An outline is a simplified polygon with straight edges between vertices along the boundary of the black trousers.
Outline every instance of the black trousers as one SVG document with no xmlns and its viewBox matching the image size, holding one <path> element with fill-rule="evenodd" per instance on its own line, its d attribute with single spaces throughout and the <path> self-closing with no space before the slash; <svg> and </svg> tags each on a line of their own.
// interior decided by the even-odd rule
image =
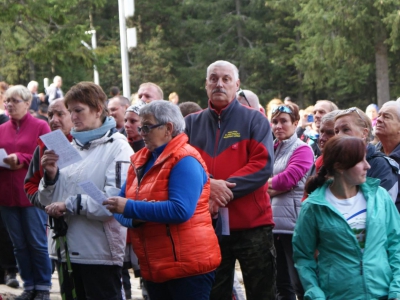
<svg viewBox="0 0 400 300">
<path fill-rule="evenodd" d="M 122 267 L 113 265 L 89 265 L 72 263 L 72 273 L 76 294 L 78 300 L 122 300 L 122 295 L 121 291 L 122 287 L 121 277 L 122 275 Z M 65 263 L 62 263 L 62 269 L 64 280 L 63 284 L 60 285 L 61 293 L 65 295 L 67 300 L 72 300 L 72 288 L 71 283 L 68 279 L 68 271 Z"/>
</svg>

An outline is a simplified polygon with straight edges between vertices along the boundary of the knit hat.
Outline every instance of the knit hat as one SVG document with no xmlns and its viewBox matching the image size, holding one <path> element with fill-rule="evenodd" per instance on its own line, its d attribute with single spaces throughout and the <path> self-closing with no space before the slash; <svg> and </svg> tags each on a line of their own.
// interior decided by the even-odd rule
<svg viewBox="0 0 400 300">
<path fill-rule="evenodd" d="M 126 112 L 133 112 L 139 115 L 139 111 L 142 107 L 146 105 L 146 103 L 140 100 L 138 100 L 135 104 L 127 108 Z"/>
</svg>

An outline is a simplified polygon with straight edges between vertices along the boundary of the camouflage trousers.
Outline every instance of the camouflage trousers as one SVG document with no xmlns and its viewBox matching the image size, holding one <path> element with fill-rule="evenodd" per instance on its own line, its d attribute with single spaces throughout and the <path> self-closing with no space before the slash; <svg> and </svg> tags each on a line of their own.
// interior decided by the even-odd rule
<svg viewBox="0 0 400 300">
<path fill-rule="evenodd" d="M 222 259 L 220 266 L 216 269 L 216 276 L 210 298 L 212 300 L 232 300 L 232 291 L 234 276 L 235 263 L 237 259 L 241 268 L 245 287 L 247 300 L 274 300 L 276 296 L 275 288 L 276 274 L 276 255 L 271 225 L 256 228 L 231 232 L 229 236 L 219 236 L 219 244 L 221 249 Z"/>
</svg>

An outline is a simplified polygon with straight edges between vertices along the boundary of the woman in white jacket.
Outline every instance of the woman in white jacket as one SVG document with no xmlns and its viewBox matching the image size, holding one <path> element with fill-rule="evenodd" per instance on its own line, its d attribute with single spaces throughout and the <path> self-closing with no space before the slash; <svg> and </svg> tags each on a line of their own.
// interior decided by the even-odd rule
<svg viewBox="0 0 400 300">
<path fill-rule="evenodd" d="M 118 195 L 122 184 L 125 180 L 129 159 L 133 152 L 125 137 L 116 131 L 114 118 L 108 116 L 108 112 L 105 103 L 107 98 L 101 87 L 89 82 L 81 82 L 71 88 L 65 96 L 65 104 L 70 112 L 73 125 L 71 132 L 73 139 L 73 146 L 78 149 L 82 160 L 60 170 L 57 166 L 58 156 L 54 151 L 46 150 L 41 161 L 45 174 L 40 183 L 39 190 L 39 201 L 46 206 L 46 212 L 53 217 L 64 216 L 65 221 L 68 225 L 67 236 L 68 248 L 73 271 L 72 275 L 78 299 L 121 300 L 121 273 L 123 262 L 126 239 L 126 229 L 119 225 L 112 215 L 102 204 L 100 199 L 93 199 L 82 190 L 79 183 L 89 180 L 95 184 L 107 197 Z"/>
</svg>

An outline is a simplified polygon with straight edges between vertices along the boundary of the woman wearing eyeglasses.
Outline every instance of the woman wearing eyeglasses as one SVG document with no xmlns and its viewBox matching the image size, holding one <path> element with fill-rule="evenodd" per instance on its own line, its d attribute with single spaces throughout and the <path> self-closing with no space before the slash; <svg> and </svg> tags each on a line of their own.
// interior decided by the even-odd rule
<svg viewBox="0 0 400 300">
<path fill-rule="evenodd" d="M 357 137 L 363 140 L 367 148 L 366 158 L 371 167 L 367 172 L 367 176 L 370 177 L 380 179 L 380 185 L 388 191 L 394 201 L 396 200 L 398 191 L 398 172 L 399 168 L 396 162 L 382 153 L 376 150 L 375 146 L 369 143 L 373 138 L 372 133 L 372 126 L 371 121 L 363 111 L 355 107 L 342 111 L 336 116 L 334 128 L 336 135 L 344 135 Z"/>
<path fill-rule="evenodd" d="M 295 103 L 290 105 L 281 105 L 273 109 L 271 116 L 272 130 L 276 138 L 274 142 L 275 157 L 273 173 L 273 177 L 268 180 L 268 192 L 271 198 L 271 202 L 275 225 L 273 230 L 275 247 L 277 252 L 277 299 L 294 300 L 299 299 L 303 299 L 303 289 L 294 266 L 292 244 L 291 242 L 294 229 L 300 210 L 302 197 L 304 192 L 304 186 L 308 176 L 308 172 L 313 163 L 313 153 L 311 148 L 297 137 L 296 130 L 300 118 L 298 106 Z"/>
<path fill-rule="evenodd" d="M 210 183 L 204 162 L 199 153 L 187 143 L 188 138 L 184 132 L 185 121 L 178 107 L 171 102 L 160 100 L 149 103 L 140 109 L 139 114 L 141 125 L 138 129 L 145 143 L 145 147 L 131 157 L 131 164 L 126 182 L 121 191 L 120 197 L 111 197 L 104 203 L 120 222 L 129 228 L 133 248 L 139 259 L 141 274 L 146 281 L 149 295 L 151 300 L 172 299 L 208 300 L 215 277 L 215 270 L 220 263 L 221 257 L 218 241 L 212 226 L 208 202 L 210 194 Z"/>
<path fill-rule="evenodd" d="M 358 138 L 347 136 L 335 136 L 328 141 L 324 149 L 323 164 L 319 173 L 308 180 L 306 190 L 310 195 L 303 204 L 293 237 L 294 260 L 305 291 L 305 299 L 327 299 L 331 300 L 354 299 L 400 299 L 400 218 L 388 192 L 379 186 L 379 180 L 367 177 L 367 171 L 370 167 L 367 161 L 365 144 Z M 313 258 L 316 248 L 319 252 L 318 259 Z"/>
<path fill-rule="evenodd" d="M 0 126 L 0 147 L 7 152 L 7 157 L 3 159 L 4 166 L 0 167 L 0 210 L 3 221 L 8 230 L 14 248 L 14 252 L 21 278 L 24 283 L 24 291 L 17 299 L 49 299 L 49 292 L 51 285 L 51 266 L 48 254 L 46 229 L 47 217 L 44 211 L 32 206 L 24 191 L 24 180 L 37 143 L 38 137 L 51 131 L 47 123 L 31 116 L 29 112 L 30 103 L 32 98 L 31 92 L 25 87 L 21 85 L 17 85 L 8 89 L 4 95 L 4 102 L 8 112 L 10 120 Z M 10 275 L 14 282 L 14 287 L 18 286 L 14 272 Z"/>
<path fill-rule="evenodd" d="M 77 299 L 121 300 L 121 276 L 126 240 L 126 228 L 122 227 L 102 204 L 102 199 L 93 199 L 78 185 L 82 182 L 90 181 L 107 197 L 118 195 L 122 184 L 125 180 L 130 156 L 133 152 L 125 137 L 117 131 L 115 120 L 109 116 L 105 104 L 107 97 L 99 85 L 89 82 L 81 82 L 72 87 L 65 95 L 64 100 L 66 106 L 70 112 L 73 127 L 70 133 L 73 138 L 72 146 L 77 149 L 82 160 L 62 169 L 57 167 L 58 155 L 47 149 L 40 160 L 45 173 L 39 185 L 39 200 L 45 207 L 46 212 L 54 218 L 63 217 L 68 226 L 66 237 L 68 245 L 70 260 L 72 264 L 72 273 Z M 57 259 L 57 255 L 53 248 L 52 257 Z M 68 279 L 71 275 L 65 272 L 64 279 Z"/>
</svg>

